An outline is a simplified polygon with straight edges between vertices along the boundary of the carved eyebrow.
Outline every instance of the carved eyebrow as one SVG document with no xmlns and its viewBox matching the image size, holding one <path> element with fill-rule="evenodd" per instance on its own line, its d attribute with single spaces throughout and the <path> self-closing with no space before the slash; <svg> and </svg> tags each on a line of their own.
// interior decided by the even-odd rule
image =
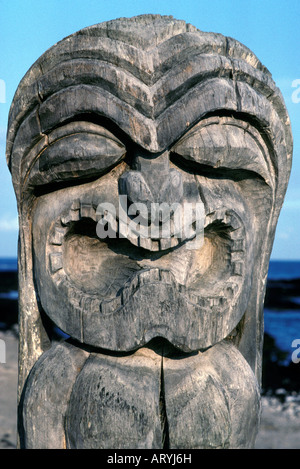
<svg viewBox="0 0 300 469">
<path fill-rule="evenodd" d="M 207 125 L 198 125 L 184 136 L 173 148 L 172 151 L 187 160 L 214 168 L 220 168 L 234 170 L 247 170 L 259 174 L 269 185 L 271 182 L 271 174 L 266 159 L 266 148 L 262 140 L 258 138 L 259 134 L 254 136 L 248 129 L 246 125 L 241 126 L 229 121 L 220 119 L 218 122 L 212 122 Z"/>
<path fill-rule="evenodd" d="M 125 145 L 106 129 L 101 126 L 87 122 L 72 122 L 52 132 L 49 136 L 48 144 L 37 157 L 29 175 L 30 185 L 35 186 L 69 180 L 75 178 L 87 178 L 95 175 L 99 176 L 106 172 L 122 160 L 126 153 Z"/>
</svg>

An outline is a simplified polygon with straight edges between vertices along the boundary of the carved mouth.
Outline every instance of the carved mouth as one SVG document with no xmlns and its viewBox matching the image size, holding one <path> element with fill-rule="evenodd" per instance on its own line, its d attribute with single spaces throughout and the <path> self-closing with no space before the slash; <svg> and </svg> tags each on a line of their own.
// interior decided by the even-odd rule
<svg viewBox="0 0 300 469">
<path fill-rule="evenodd" d="M 160 309 L 157 313 L 160 318 L 149 328 L 146 323 L 141 338 L 135 341 L 134 346 L 138 346 L 158 335 L 165 337 L 172 343 L 172 336 L 169 332 L 169 326 L 161 320 L 161 315 L 165 315 L 165 309 L 176 314 L 176 302 L 193 317 L 209 315 L 212 321 L 214 316 L 218 318 L 217 322 L 229 314 L 229 304 L 234 306 L 238 303 L 244 281 L 243 276 L 243 267 L 245 260 L 245 228 L 239 216 L 234 211 L 222 210 L 208 214 L 205 221 L 204 242 L 200 249 L 188 249 L 188 241 L 182 242 L 166 250 L 149 250 L 133 244 L 127 239 L 121 238 L 101 240 L 96 236 L 96 220 L 95 209 L 91 206 L 74 204 L 53 226 L 48 243 L 49 261 L 49 268 L 54 283 L 59 289 L 63 289 L 72 307 L 81 318 L 81 340 L 99 347 L 98 339 L 88 339 L 84 331 L 88 330 L 88 315 L 103 324 L 110 320 L 117 322 L 126 316 L 125 321 L 134 321 L 129 312 L 134 309 L 133 303 L 142 302 L 144 297 L 154 297 L 153 308 Z M 203 337 L 197 344 L 196 348 L 206 347 L 211 340 Z M 162 285 L 168 290 L 158 299 Z M 168 294 L 173 299 L 168 306 Z M 126 345 L 125 349 L 133 349 L 133 345 Z M 197 336 L 205 334 L 198 331 Z M 190 338 L 191 343 L 197 340 Z M 111 348 L 106 343 L 104 347 Z M 120 344 L 120 349 L 125 348 Z"/>
<path fill-rule="evenodd" d="M 178 285 L 190 291 L 202 298 L 204 293 L 200 290 L 216 290 L 216 285 L 229 279 L 242 276 L 245 250 L 245 230 L 240 218 L 232 211 L 226 210 L 214 212 L 206 216 L 203 244 L 197 249 L 191 249 L 188 243 L 194 239 L 181 241 L 175 238 L 171 241 L 161 239 L 157 240 L 140 238 L 138 243 L 132 243 L 130 239 L 116 237 L 100 240 L 96 234 L 96 214 L 92 206 L 83 205 L 79 208 L 72 208 L 57 220 L 52 229 L 49 240 L 49 253 L 50 271 L 54 276 L 58 271 L 60 278 L 64 271 L 70 283 L 85 293 L 105 299 L 120 295 L 122 291 L 128 289 L 131 283 L 136 284 L 138 278 L 146 280 L 149 276 L 150 282 L 155 273 L 168 271 Z M 175 244 L 177 245 L 164 249 L 157 249 L 158 244 L 164 241 Z M 144 248 L 146 242 L 156 243 L 155 250 Z M 239 282 L 239 278 L 235 278 L 233 283 Z"/>
</svg>

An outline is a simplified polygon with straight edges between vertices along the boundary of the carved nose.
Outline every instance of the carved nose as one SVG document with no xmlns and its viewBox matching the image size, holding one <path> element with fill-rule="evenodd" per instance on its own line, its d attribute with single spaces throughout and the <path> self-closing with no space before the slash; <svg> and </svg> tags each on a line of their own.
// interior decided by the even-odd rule
<svg viewBox="0 0 300 469">
<path fill-rule="evenodd" d="M 137 157 L 136 162 L 137 169 L 126 172 L 119 178 L 119 191 L 121 195 L 127 195 L 129 203 L 134 204 L 140 203 L 147 206 L 148 214 L 153 209 L 155 205 L 167 204 L 171 207 L 174 204 L 182 203 L 183 193 L 183 184 L 180 172 L 174 169 L 169 167 L 169 161 L 168 154 L 165 153 L 155 158 Z"/>
</svg>

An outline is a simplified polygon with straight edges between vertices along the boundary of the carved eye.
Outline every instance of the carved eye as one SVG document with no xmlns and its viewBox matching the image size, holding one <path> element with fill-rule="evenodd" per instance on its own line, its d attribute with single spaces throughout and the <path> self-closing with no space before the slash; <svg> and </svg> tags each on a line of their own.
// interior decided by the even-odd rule
<svg viewBox="0 0 300 469">
<path fill-rule="evenodd" d="M 257 131 L 257 139 L 247 129 L 231 123 L 221 121 L 217 123 L 213 123 L 204 126 L 198 125 L 178 142 L 173 149 L 174 153 L 191 162 L 191 166 L 197 171 L 197 165 L 209 167 L 212 169 L 237 170 L 251 171 L 262 177 L 268 184 L 270 181 L 270 172 L 268 168 L 264 154 L 265 152 L 265 146 Z"/>
<path fill-rule="evenodd" d="M 74 178 L 87 178 L 98 177 L 112 168 L 124 158 L 126 153 L 126 148 L 120 141 L 104 128 L 85 123 L 77 123 L 72 126 L 66 126 L 67 134 L 63 134 L 63 130 L 49 138 L 49 144 L 41 153 L 37 159 L 35 164 L 31 171 L 30 178 L 30 185 L 37 186 L 43 185 L 71 180 Z"/>
<path fill-rule="evenodd" d="M 121 159 L 125 152 L 125 147 L 101 135 L 80 133 L 68 136 L 56 142 L 48 147 L 43 153 L 39 161 L 39 171 L 47 171 L 50 169 L 56 173 L 63 175 L 77 171 L 87 170 L 89 167 L 96 170 L 102 170 L 113 165 Z"/>
</svg>

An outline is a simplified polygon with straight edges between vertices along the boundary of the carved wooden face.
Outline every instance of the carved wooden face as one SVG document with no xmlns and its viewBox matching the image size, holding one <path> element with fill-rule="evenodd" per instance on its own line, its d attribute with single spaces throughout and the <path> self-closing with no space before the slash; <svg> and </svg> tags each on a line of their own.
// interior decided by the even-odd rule
<svg viewBox="0 0 300 469">
<path fill-rule="evenodd" d="M 292 138 L 287 112 L 279 91 L 269 73 L 249 49 L 233 39 L 217 34 L 203 32 L 184 22 L 155 14 L 132 18 L 123 18 L 82 29 L 53 46 L 32 66 L 18 87 L 10 112 L 7 143 L 7 157 L 17 197 L 20 220 L 19 266 L 20 302 L 20 337 L 19 384 L 22 395 L 21 411 L 27 447 L 154 448 L 196 448 L 247 447 L 253 445 L 258 425 L 262 335 L 262 306 L 267 268 L 277 220 L 287 185 L 292 155 Z M 72 339 L 49 345 L 48 326 L 42 327 L 43 312 Z"/>
<path fill-rule="evenodd" d="M 28 262 L 23 261 L 23 292 L 30 286 L 30 292 L 24 295 L 24 320 L 28 321 L 26 304 L 32 304 L 37 315 L 36 293 L 45 312 L 63 331 L 81 342 L 113 350 L 134 350 L 157 336 L 164 337 L 181 350 L 188 351 L 207 348 L 231 334 L 247 311 L 247 335 L 262 335 L 260 326 L 265 277 L 277 220 L 288 181 L 292 149 L 292 139 L 288 117 L 282 98 L 269 73 L 252 52 L 236 41 L 214 33 L 206 33 L 173 18 L 147 15 L 139 18 L 117 20 L 84 29 L 53 46 L 34 64 L 18 88 L 10 111 L 7 154 L 17 196 L 24 235 L 21 245 Z M 192 236 L 177 237 L 171 229 L 171 236 L 121 236 L 119 201 L 124 195 L 129 200 L 125 218 L 130 220 L 130 210 L 134 204 L 142 204 L 148 208 L 155 204 L 196 204 L 201 207 L 200 226 L 204 229 L 202 245 L 191 250 Z M 112 228 L 117 236 L 100 239 L 97 230 L 99 223 L 97 209 L 102 203 L 115 207 L 115 219 Z M 256 352 L 246 345 L 248 359 L 254 367 Z M 145 226 L 149 225 L 149 215 L 141 213 Z M 31 273 L 32 258 L 34 262 L 34 286 Z M 33 208 L 25 201 L 33 195 Z"/>
<path fill-rule="evenodd" d="M 37 198 L 33 216 L 33 245 L 35 280 L 42 307 L 57 326 L 72 337 L 84 343 L 112 350 L 125 351 L 136 349 L 157 336 L 165 338 L 184 352 L 201 349 L 215 344 L 230 334 L 241 320 L 248 303 L 255 260 L 259 254 L 271 208 L 273 188 L 273 171 L 268 151 L 258 131 L 246 122 L 232 117 L 212 116 L 199 122 L 161 152 L 151 152 L 121 133 L 98 124 L 79 120 L 67 123 L 49 134 L 49 144 L 41 153 L 30 174 L 29 184 L 37 187 Z M 127 196 L 126 217 L 130 222 L 130 207 L 140 202 L 150 209 L 151 204 L 179 204 L 193 203 L 203 207 L 201 225 L 204 229 L 202 242 L 197 245 L 194 236 L 175 236 L 171 229 L 170 236 L 157 235 L 145 237 L 120 233 L 120 196 Z M 97 223 L 101 220 L 98 204 L 110 204 L 116 208 L 114 226 L 106 225 L 109 235 L 103 240 L 97 234 Z M 144 215 L 145 226 L 149 226 L 150 218 Z"/>
</svg>

